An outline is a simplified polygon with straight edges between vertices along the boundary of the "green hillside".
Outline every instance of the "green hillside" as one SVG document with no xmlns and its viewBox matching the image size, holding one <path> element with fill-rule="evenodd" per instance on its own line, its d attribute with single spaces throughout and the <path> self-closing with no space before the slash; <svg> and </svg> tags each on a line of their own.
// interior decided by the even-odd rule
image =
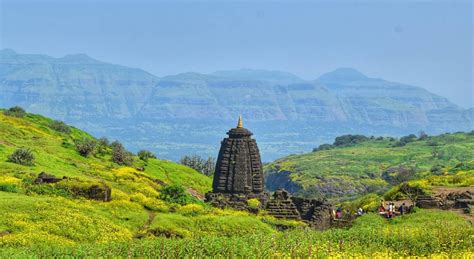
<svg viewBox="0 0 474 259">
<path fill-rule="evenodd" d="M 241 235 L 257 229 L 267 234 L 276 231 L 267 220 L 242 212 L 226 211 L 215 209 L 204 204 L 199 200 L 212 186 L 211 179 L 187 167 L 170 162 L 157 159 L 149 159 L 147 163 L 135 157 L 132 165 L 126 166 L 119 165 L 111 161 L 111 147 L 106 147 L 104 152 L 83 157 L 76 151 L 75 142 L 81 138 L 94 138 L 83 131 L 70 127 L 70 133 L 63 133 L 50 129 L 53 121 L 38 115 L 28 114 L 21 118 L 4 115 L 4 110 L 0 112 L 0 247 L 18 247 L 36 244 L 53 244 L 74 245 L 85 243 L 127 242 L 135 239 L 153 236 L 167 236 L 190 237 L 197 235 Z M 33 165 L 26 166 L 9 162 L 9 156 L 18 148 L 30 148 L 35 158 Z M 88 198 L 90 188 L 95 185 L 100 187 L 107 186 L 111 188 L 111 201 L 105 202 Z M 45 172 L 60 178 L 65 176 L 69 178 L 56 183 L 40 184 L 33 183 L 40 172 Z M 186 190 L 179 199 L 164 197 L 162 192 L 171 186 L 181 186 Z"/>
<path fill-rule="evenodd" d="M 451 182 L 440 183 L 444 185 L 469 186 L 474 184 L 474 132 L 469 133 L 461 133 L 445 134 L 437 136 L 424 136 L 420 138 L 413 136 L 399 140 L 391 138 L 368 138 L 362 137 L 360 142 L 346 137 L 337 138 L 335 145 L 324 145 L 313 152 L 300 155 L 291 155 L 269 164 L 265 167 L 267 178 L 267 187 L 272 190 L 281 187 L 285 188 L 304 196 L 315 196 L 322 195 L 332 198 L 349 198 L 372 192 L 383 193 L 392 186 L 406 181 L 440 175 L 447 176 L 462 174 L 462 178 L 445 177 L 441 179 L 455 179 Z"/>
<path fill-rule="evenodd" d="M 76 149 L 76 142 L 85 138 L 101 142 L 84 132 L 38 115 L 27 114 L 23 117 L 6 116 L 4 110 L 0 110 L 0 257 L 14 258 L 35 257 L 110 257 L 114 256 L 129 257 L 317 257 L 338 256 L 392 256 L 411 255 L 472 256 L 472 238 L 474 230 L 465 219 L 451 212 L 424 210 L 388 221 L 375 214 L 369 213 L 356 220 L 350 229 L 335 228 L 324 231 L 316 231 L 308 228 L 301 222 L 274 219 L 261 210 L 256 214 L 240 211 L 215 209 L 199 200 L 211 186 L 211 179 L 189 168 L 167 161 L 151 158 L 146 162 L 133 155 L 133 162 L 126 166 L 112 162 L 114 143 L 99 147 L 85 158 Z M 40 171 L 66 179 L 54 183 L 34 183 Z M 12 156 L 16 150 L 29 148 L 35 160 L 19 160 Z M 93 191 L 99 192 L 111 188 L 111 200 L 106 202 L 96 198 Z M 22 162 L 29 165 L 21 165 L 10 161 Z"/>
</svg>

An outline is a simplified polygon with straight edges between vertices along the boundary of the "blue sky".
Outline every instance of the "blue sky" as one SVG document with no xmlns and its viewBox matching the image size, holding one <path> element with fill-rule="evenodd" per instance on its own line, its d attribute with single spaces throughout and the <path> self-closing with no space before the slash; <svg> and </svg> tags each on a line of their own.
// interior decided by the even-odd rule
<svg viewBox="0 0 474 259">
<path fill-rule="evenodd" d="M 218 70 L 246 68 L 254 68 L 288 71 L 306 79 L 314 79 L 323 73 L 342 67 L 353 67 L 370 76 L 420 86 L 446 97 L 464 107 L 474 107 L 473 72 L 473 7 L 471 1 L 285 1 L 272 2 L 262 1 L 105 1 L 76 1 L 68 0 L 49 1 L 1 0 L 0 38 L 0 48 L 11 48 L 21 53 L 39 53 L 59 57 L 67 54 L 85 53 L 99 60 L 141 68 L 159 76 L 190 71 L 207 73 Z"/>
</svg>

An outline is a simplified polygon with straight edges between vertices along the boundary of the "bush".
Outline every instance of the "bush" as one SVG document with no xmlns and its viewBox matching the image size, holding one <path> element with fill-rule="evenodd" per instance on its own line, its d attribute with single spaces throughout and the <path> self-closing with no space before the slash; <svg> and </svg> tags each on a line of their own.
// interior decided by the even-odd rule
<svg viewBox="0 0 474 259">
<path fill-rule="evenodd" d="M 50 123 L 49 127 L 54 130 L 58 132 L 67 133 L 65 134 L 69 134 L 71 133 L 71 129 L 67 124 L 62 121 L 61 121 L 56 120 L 51 123 Z"/>
<path fill-rule="evenodd" d="M 414 179 L 416 176 L 417 171 L 416 167 L 397 166 L 399 167 L 391 167 L 384 171 L 381 176 L 383 180 L 393 185 L 397 185 L 404 182 Z"/>
<path fill-rule="evenodd" d="M 93 153 L 96 147 L 96 141 L 86 138 L 81 139 L 83 140 L 79 140 L 75 141 L 76 146 L 76 150 L 83 156 L 86 157 Z"/>
<path fill-rule="evenodd" d="M 4 112 L 5 115 L 13 117 L 24 117 L 26 115 L 26 111 L 21 107 L 17 106 L 9 108 L 7 111 Z"/>
<path fill-rule="evenodd" d="M 313 152 L 321 151 L 325 150 L 329 150 L 334 148 L 334 146 L 330 144 L 324 144 L 320 145 L 318 146 L 320 147 L 313 149 Z"/>
<path fill-rule="evenodd" d="M 156 155 L 151 152 L 147 150 L 140 150 L 137 155 L 138 155 L 139 159 L 144 161 L 147 162 L 148 162 L 148 159 L 153 158 L 151 159 L 156 159 Z"/>
<path fill-rule="evenodd" d="M 182 215 L 189 216 L 195 216 L 200 215 L 205 213 L 205 210 L 203 206 L 199 204 L 189 204 L 182 206 L 177 209 L 176 212 Z"/>
<path fill-rule="evenodd" d="M 121 143 L 117 141 L 115 141 L 111 144 L 112 148 L 112 161 L 120 165 L 125 165 L 130 166 L 133 162 L 133 154 L 127 151 Z"/>
<path fill-rule="evenodd" d="M 417 136 L 413 134 L 410 134 L 410 135 L 399 138 L 401 139 L 392 146 L 397 147 L 399 147 L 404 146 L 409 143 L 414 141 L 417 140 Z"/>
<path fill-rule="evenodd" d="M 107 153 L 107 149 L 109 148 L 110 144 L 109 140 L 105 137 L 101 137 L 97 142 L 96 149 L 97 153 L 102 154 L 102 155 Z"/>
<path fill-rule="evenodd" d="M 28 166 L 33 165 L 35 157 L 34 156 L 31 150 L 27 148 L 21 148 L 16 150 L 15 150 L 13 154 L 12 154 L 8 157 L 8 161 L 11 162 L 22 165 L 24 165 Z"/>
<path fill-rule="evenodd" d="M 259 209 L 261 204 L 259 200 L 254 198 L 252 199 L 247 200 L 247 204 L 249 208 L 253 210 L 257 210 Z"/>
<path fill-rule="evenodd" d="M 352 135 L 348 134 L 350 135 L 344 135 L 336 137 L 333 145 L 338 147 L 349 146 L 366 141 L 370 140 L 369 139 L 368 137 L 361 135 Z"/>
<path fill-rule="evenodd" d="M 188 194 L 187 194 L 183 186 L 177 185 L 170 185 L 163 187 L 160 191 L 160 199 L 161 199 L 169 203 L 174 203 L 182 205 L 185 205 L 194 201 L 195 199 Z"/>
</svg>

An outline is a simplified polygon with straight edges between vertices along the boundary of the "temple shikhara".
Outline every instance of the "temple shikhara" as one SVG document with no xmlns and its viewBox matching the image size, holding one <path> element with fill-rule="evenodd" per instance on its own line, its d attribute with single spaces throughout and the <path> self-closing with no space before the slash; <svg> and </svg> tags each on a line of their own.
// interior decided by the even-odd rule
<svg viewBox="0 0 474 259">
<path fill-rule="evenodd" d="M 227 133 L 228 137 L 223 139 L 217 160 L 213 181 L 213 191 L 206 194 L 206 201 L 215 206 L 221 208 L 228 207 L 236 209 L 254 211 L 255 207 L 250 205 L 249 200 L 258 200 L 259 208 L 267 210 L 269 214 L 277 218 L 298 219 L 306 221 L 310 225 L 321 229 L 329 227 L 331 219 L 331 206 L 324 201 L 305 199 L 291 196 L 290 193 L 282 189 L 278 190 L 271 196 L 265 189 L 265 179 L 259 151 L 256 140 L 251 137 L 254 134 L 244 127 L 242 117 L 240 116 L 236 127 L 231 129 Z"/>
</svg>

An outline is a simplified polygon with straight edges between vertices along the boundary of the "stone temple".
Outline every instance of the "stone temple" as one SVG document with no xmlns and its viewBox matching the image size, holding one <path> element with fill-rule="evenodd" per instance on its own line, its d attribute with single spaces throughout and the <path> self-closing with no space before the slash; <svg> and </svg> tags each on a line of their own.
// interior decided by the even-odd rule
<svg viewBox="0 0 474 259">
<path fill-rule="evenodd" d="M 243 122 L 240 116 L 236 128 L 230 129 L 227 133 L 228 137 L 221 142 L 221 146 L 217 160 L 213 181 L 213 191 L 206 194 L 206 201 L 214 206 L 222 208 L 228 207 L 236 209 L 254 211 L 261 209 L 265 209 L 269 214 L 279 218 L 302 220 L 306 221 L 310 225 L 317 228 L 322 229 L 329 227 L 331 220 L 331 213 L 332 207 L 324 201 L 299 198 L 291 196 L 289 192 L 281 189 L 276 191 L 271 197 L 265 190 L 265 180 L 259 150 L 255 139 L 252 138 L 252 132 L 243 127 Z M 259 201 L 259 209 L 249 205 L 249 199 L 255 199 Z"/>
</svg>

